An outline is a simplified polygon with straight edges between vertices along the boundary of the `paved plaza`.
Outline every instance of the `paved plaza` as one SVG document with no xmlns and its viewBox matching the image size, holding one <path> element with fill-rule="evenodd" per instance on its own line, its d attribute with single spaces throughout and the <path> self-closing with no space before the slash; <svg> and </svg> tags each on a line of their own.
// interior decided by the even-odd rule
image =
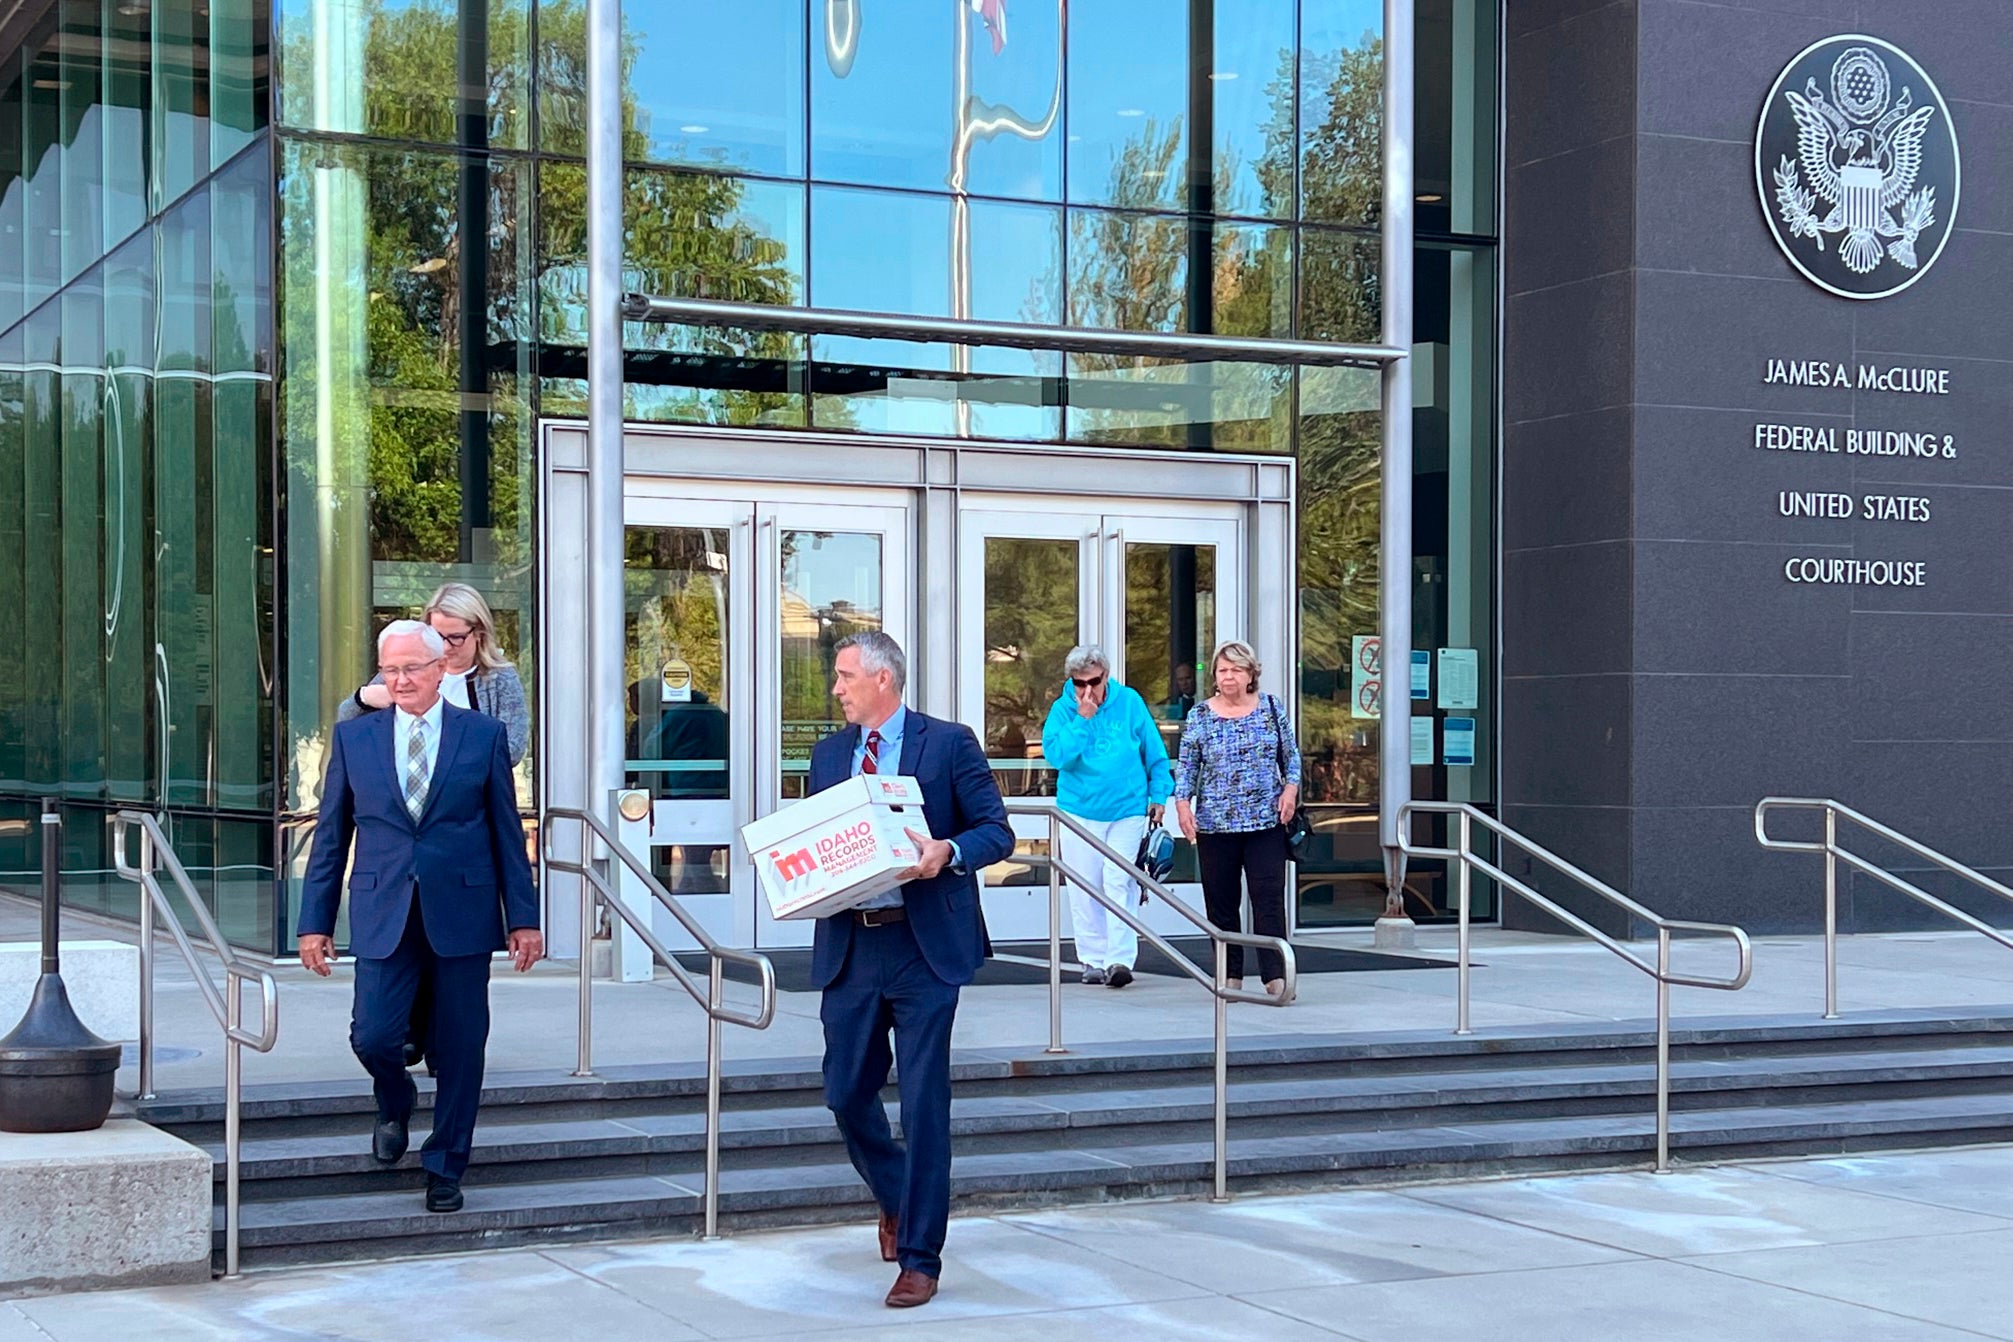
<svg viewBox="0 0 2013 1342">
<path fill-rule="evenodd" d="M 1617 1173 L 1240 1199 L 1224 1207 L 1183 1200 L 964 1218 L 953 1221 L 941 1296 L 926 1308 L 897 1313 L 879 1303 L 893 1272 L 878 1261 L 871 1225 L 751 1234 L 709 1244 L 689 1240 L 576 1245 L 250 1275 L 207 1285 L 0 1302 L 0 1342 L 259 1342 L 263 1339 L 380 1339 L 665 1342 L 708 1338 L 923 1339 L 1354 1339 L 1358 1342 L 1841 1339 L 1865 1342 L 2013 1339 L 2013 1148 L 1977 1149 L 1643 1173 Z"/>
</svg>

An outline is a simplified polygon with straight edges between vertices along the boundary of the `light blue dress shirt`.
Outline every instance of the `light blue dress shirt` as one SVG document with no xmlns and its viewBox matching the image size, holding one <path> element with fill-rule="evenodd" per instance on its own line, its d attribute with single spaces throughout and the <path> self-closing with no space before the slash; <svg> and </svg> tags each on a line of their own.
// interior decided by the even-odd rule
<svg viewBox="0 0 2013 1342">
<path fill-rule="evenodd" d="M 441 736 L 444 699 L 438 698 L 425 714 L 413 715 L 402 708 L 395 709 L 394 754 L 394 770 L 402 795 L 406 780 L 409 736 L 423 722 L 426 728 L 424 744 L 429 793 L 436 773 Z"/>
<path fill-rule="evenodd" d="M 878 774 L 899 774 L 902 748 L 908 714 L 905 706 L 899 706 L 877 730 L 881 738 L 876 757 Z M 904 888 L 898 886 L 853 907 L 864 910 L 898 907 L 904 903 Z M 861 729 L 852 757 L 851 776 L 858 776 L 862 773 L 869 729 Z M 952 867 L 962 867 L 962 857 L 957 845 L 952 842 Z"/>
</svg>

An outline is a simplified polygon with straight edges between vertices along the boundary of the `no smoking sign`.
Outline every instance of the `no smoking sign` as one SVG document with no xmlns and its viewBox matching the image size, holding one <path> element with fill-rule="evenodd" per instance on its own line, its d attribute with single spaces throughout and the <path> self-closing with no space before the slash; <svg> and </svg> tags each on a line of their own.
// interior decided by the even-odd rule
<svg viewBox="0 0 2013 1342">
<path fill-rule="evenodd" d="M 1351 715 L 1359 719 L 1377 719 L 1381 717 L 1382 683 L 1382 657 L 1381 640 L 1378 636 L 1358 635 L 1352 639 L 1352 696 Z"/>
</svg>

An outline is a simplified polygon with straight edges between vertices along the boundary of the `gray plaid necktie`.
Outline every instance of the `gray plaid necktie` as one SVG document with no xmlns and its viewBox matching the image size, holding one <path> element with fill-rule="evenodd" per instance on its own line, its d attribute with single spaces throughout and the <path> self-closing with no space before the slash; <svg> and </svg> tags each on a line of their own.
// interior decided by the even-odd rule
<svg viewBox="0 0 2013 1342">
<path fill-rule="evenodd" d="M 419 717 L 414 723 L 408 735 L 405 798 L 408 812 L 415 821 L 419 819 L 425 804 L 429 779 L 426 746 L 427 720 Z"/>
</svg>

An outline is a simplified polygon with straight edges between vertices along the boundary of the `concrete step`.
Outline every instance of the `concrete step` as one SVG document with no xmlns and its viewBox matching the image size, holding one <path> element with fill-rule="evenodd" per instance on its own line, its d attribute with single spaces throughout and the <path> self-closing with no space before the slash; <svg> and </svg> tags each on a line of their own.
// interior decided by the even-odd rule
<svg viewBox="0 0 2013 1342">
<path fill-rule="evenodd" d="M 1231 1041 L 1232 1076 L 1242 1080 L 1394 1077 L 1650 1062 L 1655 1038 L 1648 1021 L 1512 1027 L 1460 1038 L 1440 1030 L 1354 1035 L 1279 1036 Z M 2003 1047 L 2013 1042 L 2013 1015 L 1888 1011 L 1834 1021 L 1778 1016 L 1708 1018 L 1672 1030 L 1673 1059 L 1690 1061 Z M 1192 1080 L 1214 1066 L 1209 1040 L 1078 1045 L 1062 1056 L 1026 1050 L 961 1050 L 954 1056 L 954 1082 L 960 1096 L 1024 1094 L 1030 1081 L 1049 1091 L 1097 1091 Z M 704 1064 L 688 1062 L 641 1067 L 609 1067 L 586 1079 L 559 1071 L 489 1072 L 483 1108 L 541 1122 L 620 1117 L 625 1113 L 700 1112 L 705 1090 Z M 336 1081 L 247 1086 L 242 1111 L 244 1135 L 354 1132 L 357 1118 L 375 1111 L 367 1079 L 359 1075 Z M 723 1064 L 723 1094 L 729 1107 L 813 1108 L 822 1102 L 819 1058 L 747 1059 L 728 1058 Z M 135 1115 L 198 1142 L 221 1140 L 223 1108 L 220 1090 L 209 1088 L 170 1093 L 131 1106 Z M 432 1081 L 416 1072 L 422 1109 L 431 1105 Z"/>
<path fill-rule="evenodd" d="M 1388 1077 L 1325 1077 L 1288 1081 L 1232 1081 L 1229 1115 L 1249 1135 L 1272 1135 L 1319 1126 L 1343 1130 L 1539 1115 L 1641 1110 L 1653 1101 L 1654 1066 L 1633 1063 Z M 1820 1054 L 1745 1060 L 1680 1061 L 1673 1064 L 1673 1108 L 1879 1098 L 1897 1084 L 1916 1094 L 2013 1089 L 2013 1046 L 1853 1055 Z M 527 1121 L 506 1105 L 484 1116 L 473 1158 L 493 1182 L 553 1178 L 562 1162 L 582 1174 L 649 1174 L 703 1151 L 704 1127 L 701 1113 L 626 1114 L 614 1119 Z M 959 1096 L 953 1103 L 953 1130 L 962 1151 L 1056 1149 L 1079 1142 L 1081 1129 L 1205 1125 L 1213 1121 L 1213 1086 L 1184 1076 L 1182 1081 L 1092 1092 L 1043 1090 L 1034 1081 L 1015 1096 Z M 241 1177 L 247 1199 L 283 1196 L 289 1179 L 315 1179 L 327 1191 L 365 1191 L 389 1181 L 418 1184 L 416 1151 L 395 1171 L 381 1169 L 368 1153 L 367 1119 L 339 1131 L 249 1138 L 244 1144 Z M 723 1110 L 721 1146 L 726 1169 L 844 1159 L 828 1111 L 818 1106 Z M 222 1142 L 208 1143 L 222 1179 Z"/>
<path fill-rule="evenodd" d="M 484 1183 L 479 1168 L 467 1187 L 467 1208 L 450 1216 L 425 1213 L 417 1190 L 304 1196 L 244 1204 L 242 1238 L 245 1263 L 259 1266 L 458 1251 L 520 1243 L 690 1232 L 699 1224 L 702 1177 L 691 1166 L 654 1174 L 502 1184 Z M 1229 1174 L 1240 1188 L 1395 1182 L 1484 1173 L 1638 1164 L 1654 1146 L 1653 1119 L 1646 1113 L 1539 1118 L 1257 1138 L 1231 1137 Z M 2013 1096 L 1962 1095 L 1757 1108 L 1699 1109 L 1673 1115 L 1673 1151 L 1679 1159 L 1702 1160 L 2000 1141 L 2013 1137 Z M 961 1154 L 953 1162 L 954 1195 L 961 1210 L 1197 1192 L 1211 1177 L 1212 1150 L 1206 1141 L 1081 1146 L 1045 1151 Z M 871 1219 L 868 1195 L 849 1166 L 830 1164 L 722 1172 L 722 1222 L 729 1228 Z"/>
<path fill-rule="evenodd" d="M 248 1093 L 243 1183 L 246 1261 L 272 1263 L 383 1256 L 595 1236 L 683 1233 L 700 1224 L 704 1067 L 683 1063 L 618 1069 L 587 1079 L 556 1072 L 492 1073 L 463 1214 L 425 1214 L 416 1151 L 393 1169 L 379 1168 L 367 1153 L 372 1104 L 366 1080 L 256 1088 Z M 1297 1186 L 1639 1164 L 1653 1148 L 1654 1036 L 1646 1021 L 1503 1030 L 1459 1038 L 1436 1030 L 1372 1036 L 1275 1036 L 1234 1041 L 1230 1069 L 1231 1174 L 1244 1186 Z M 2013 1135 L 2013 1015 L 1894 1012 L 1847 1020 L 1745 1018 L 1698 1021 L 1672 1032 L 1674 1149 L 1693 1160 L 1991 1140 Z M 1058 1056 L 1031 1050 L 964 1050 L 955 1057 L 953 1117 L 961 1205 L 1010 1206 L 1196 1192 L 1210 1181 L 1214 1062 L 1207 1041 L 1089 1045 Z M 724 1070 L 721 1207 L 728 1225 L 791 1224 L 872 1216 L 823 1104 L 817 1059 L 734 1060 Z M 209 1147 L 222 1181 L 220 1096 L 171 1095 L 138 1107 L 145 1118 Z"/>
</svg>

